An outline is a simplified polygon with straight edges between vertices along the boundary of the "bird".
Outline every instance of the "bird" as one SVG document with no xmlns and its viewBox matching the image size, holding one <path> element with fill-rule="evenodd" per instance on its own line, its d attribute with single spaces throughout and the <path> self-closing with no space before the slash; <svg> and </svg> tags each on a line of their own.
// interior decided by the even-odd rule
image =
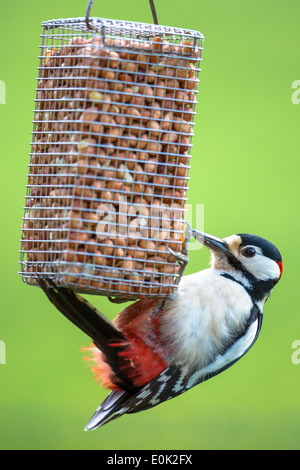
<svg viewBox="0 0 300 470">
<path fill-rule="evenodd" d="M 86 300 L 68 288 L 62 287 L 50 279 L 39 279 L 39 284 L 48 298 L 61 313 L 91 338 L 92 344 L 87 348 L 95 378 L 110 392 L 94 413 L 85 428 L 86 431 L 94 430 L 121 416 L 149 409 L 180 394 L 228 369 L 246 354 L 256 341 L 261 330 L 264 305 L 274 287 L 282 277 L 282 256 L 274 244 L 259 236 L 241 233 L 224 238 L 219 238 L 191 228 L 190 235 L 211 251 L 211 267 L 192 274 L 182 276 L 178 285 L 177 292 L 166 298 L 141 298 L 123 309 L 112 322 Z"/>
</svg>

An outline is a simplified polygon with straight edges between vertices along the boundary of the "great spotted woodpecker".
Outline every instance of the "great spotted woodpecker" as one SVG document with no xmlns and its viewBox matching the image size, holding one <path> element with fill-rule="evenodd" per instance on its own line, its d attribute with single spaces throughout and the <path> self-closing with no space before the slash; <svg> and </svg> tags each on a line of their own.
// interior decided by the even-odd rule
<svg viewBox="0 0 300 470">
<path fill-rule="evenodd" d="M 93 430 L 126 413 L 133 413 L 151 408 L 184 392 L 230 367 L 248 351 L 256 340 L 261 329 L 263 306 L 282 274 L 282 262 L 280 253 L 274 245 L 260 237 L 247 234 L 236 234 L 224 239 L 220 239 L 193 229 L 192 235 L 210 249 L 212 254 L 211 268 L 183 277 L 180 281 L 177 294 L 165 299 L 139 300 L 123 310 L 112 323 L 84 299 L 68 289 L 56 286 L 51 280 L 40 280 L 40 285 L 52 303 L 73 323 L 92 338 L 93 344 L 89 349 L 92 356 L 93 370 L 96 380 L 102 381 L 103 386 L 111 390 L 108 396 L 95 412 L 85 429 Z"/>
</svg>

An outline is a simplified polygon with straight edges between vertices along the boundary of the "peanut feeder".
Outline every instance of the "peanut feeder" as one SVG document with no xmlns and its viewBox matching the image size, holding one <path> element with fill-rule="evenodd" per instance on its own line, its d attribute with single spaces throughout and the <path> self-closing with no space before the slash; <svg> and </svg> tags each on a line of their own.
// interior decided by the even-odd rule
<svg viewBox="0 0 300 470">
<path fill-rule="evenodd" d="M 183 243 L 184 217 L 198 80 L 203 47 L 203 37 L 199 32 L 148 24 L 98 19 L 93 19 L 93 30 L 89 29 L 83 18 L 44 21 L 39 62 L 32 139 L 25 209 L 22 230 L 21 261 L 21 275 L 27 284 L 35 284 L 38 277 L 50 277 L 61 285 L 82 292 L 132 299 L 145 295 L 155 297 L 167 295 L 176 290 L 178 265 L 168 247 L 180 252 Z"/>
</svg>

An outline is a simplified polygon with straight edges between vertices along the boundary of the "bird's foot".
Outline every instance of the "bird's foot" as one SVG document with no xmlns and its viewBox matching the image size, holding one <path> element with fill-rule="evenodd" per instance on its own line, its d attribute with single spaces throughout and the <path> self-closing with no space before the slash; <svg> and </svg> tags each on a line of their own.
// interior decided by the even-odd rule
<svg viewBox="0 0 300 470">
<path fill-rule="evenodd" d="M 187 264 L 188 264 L 189 260 L 188 256 L 185 254 L 181 252 L 176 252 L 172 249 L 169 247 L 167 247 L 168 251 L 175 257 L 177 262 L 178 262 L 181 267 L 183 264 L 185 268 Z"/>
<path fill-rule="evenodd" d="M 188 253 L 188 248 L 189 242 L 192 236 L 192 230 L 190 225 L 186 220 L 185 222 L 186 226 L 185 237 L 182 248 L 182 252 L 176 252 L 169 247 L 167 247 L 168 251 L 175 257 L 180 267 L 179 266 L 178 277 L 178 284 L 179 284 L 189 260 Z"/>
<path fill-rule="evenodd" d="M 108 299 L 111 303 L 118 304 L 124 303 L 128 302 L 128 299 L 120 298 L 118 298 L 108 297 Z"/>
</svg>

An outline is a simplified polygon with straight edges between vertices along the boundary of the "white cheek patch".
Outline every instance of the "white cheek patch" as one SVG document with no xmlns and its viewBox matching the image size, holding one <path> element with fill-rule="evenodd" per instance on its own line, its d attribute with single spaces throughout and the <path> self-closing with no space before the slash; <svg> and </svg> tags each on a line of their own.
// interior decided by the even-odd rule
<svg viewBox="0 0 300 470">
<path fill-rule="evenodd" d="M 254 258 L 243 259 L 243 263 L 248 271 L 254 275 L 257 279 L 262 280 L 275 279 L 279 279 L 280 275 L 280 269 L 277 263 L 273 260 L 262 255 L 257 254 Z"/>
</svg>

